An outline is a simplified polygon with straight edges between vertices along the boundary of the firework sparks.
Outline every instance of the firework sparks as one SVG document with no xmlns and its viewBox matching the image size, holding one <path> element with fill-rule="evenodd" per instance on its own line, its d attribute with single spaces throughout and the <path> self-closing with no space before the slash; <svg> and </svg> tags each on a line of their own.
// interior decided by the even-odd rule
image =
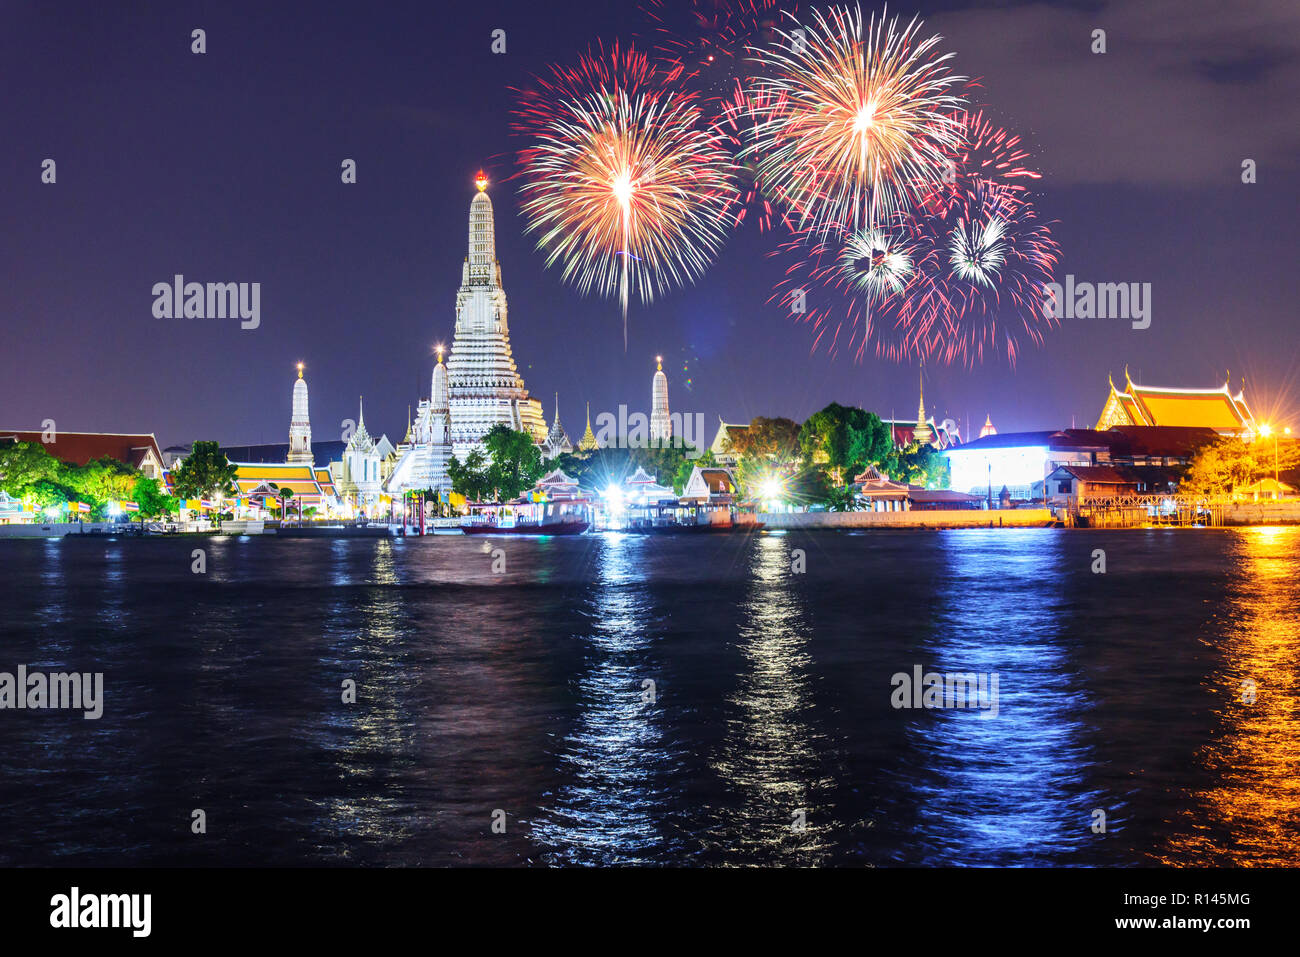
<svg viewBox="0 0 1300 957">
<path fill-rule="evenodd" d="M 970 134 L 954 156 L 953 174 L 909 212 L 895 214 L 884 229 L 798 235 L 781 249 L 797 257 L 772 298 L 794 311 L 796 303 L 807 306 L 798 318 L 811 323 L 816 331 L 814 348 L 852 349 L 859 360 L 871 344 L 878 356 L 907 363 L 920 358 L 971 365 L 995 353 L 1014 363 L 1022 341 L 1039 342 L 1054 320 L 1042 310 L 1044 284 L 1050 281 L 1060 252 L 1047 227 L 1039 221 L 1023 182 L 1039 176 L 1023 164 L 1027 157 L 1017 139 L 989 125 L 980 114 L 962 114 L 959 118 Z M 909 269 L 889 272 L 886 268 L 891 250 L 907 257 Z"/>
<path fill-rule="evenodd" d="M 553 68 L 553 76 L 521 96 L 515 128 L 529 139 L 519 155 L 527 232 L 537 234 L 537 246 L 546 253 L 548 267 L 559 262 L 564 279 L 584 293 L 618 297 L 623 310 L 625 349 L 628 302 L 634 295 L 642 302 L 699 278 L 726 239 L 731 208 L 737 200 L 736 165 L 721 134 L 706 124 L 697 99 L 639 53 L 614 47 L 611 55 L 601 51 L 582 57 L 576 69 Z"/>
<path fill-rule="evenodd" d="M 966 106 L 956 87 L 966 79 L 949 73 L 947 62 L 953 54 L 937 54 L 938 36 L 922 37 L 919 19 L 901 28 L 898 17 L 864 19 L 861 9 L 844 7 L 813 13 L 809 22 L 778 30 L 779 42 L 754 52 L 760 66 L 748 100 L 755 113 L 752 136 L 742 155 L 755 157 L 760 173 L 801 230 L 852 229 L 876 226 L 919 203 L 941 181 L 961 143 L 963 128 L 956 115 Z"/>
</svg>

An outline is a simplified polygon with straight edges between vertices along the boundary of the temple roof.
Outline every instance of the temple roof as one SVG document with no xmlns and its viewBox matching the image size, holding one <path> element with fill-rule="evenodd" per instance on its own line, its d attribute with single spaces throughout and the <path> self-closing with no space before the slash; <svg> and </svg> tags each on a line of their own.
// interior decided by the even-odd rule
<svg viewBox="0 0 1300 957">
<path fill-rule="evenodd" d="M 76 465 L 84 465 L 92 460 L 109 457 L 138 469 L 151 451 L 161 465 L 162 453 L 153 434 L 88 433 L 56 431 L 52 442 L 42 443 L 42 437 L 45 433 L 39 430 L 23 431 L 0 431 L 0 441 L 10 441 L 41 444 L 56 459 Z"/>
<path fill-rule="evenodd" d="M 1253 431 L 1255 427 L 1253 415 L 1245 401 L 1243 391 L 1231 394 L 1227 380 L 1219 389 L 1188 389 L 1146 386 L 1133 383 L 1126 370 L 1125 387 L 1121 390 L 1111 379 L 1109 395 L 1098 423 L 1098 428 L 1114 425 L 1205 427 L 1221 432 Z M 1118 421 L 1113 411 L 1117 406 L 1129 422 Z"/>
</svg>

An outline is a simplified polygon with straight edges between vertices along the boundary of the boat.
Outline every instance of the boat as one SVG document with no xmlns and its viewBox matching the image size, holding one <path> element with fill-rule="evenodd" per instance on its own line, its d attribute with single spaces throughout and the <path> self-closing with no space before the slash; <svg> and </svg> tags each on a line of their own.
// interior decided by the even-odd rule
<svg viewBox="0 0 1300 957">
<path fill-rule="evenodd" d="M 627 533 L 652 535 L 665 534 L 692 534 L 741 532 L 745 533 L 764 530 L 766 523 L 701 523 L 697 524 L 679 523 L 666 523 L 668 524 L 630 526 L 624 529 Z"/>
<path fill-rule="evenodd" d="M 542 523 L 521 523 L 513 525 L 473 524 L 461 525 L 461 531 L 467 535 L 531 535 L 554 536 L 583 534 L 591 526 L 589 521 L 562 521 Z"/>
</svg>

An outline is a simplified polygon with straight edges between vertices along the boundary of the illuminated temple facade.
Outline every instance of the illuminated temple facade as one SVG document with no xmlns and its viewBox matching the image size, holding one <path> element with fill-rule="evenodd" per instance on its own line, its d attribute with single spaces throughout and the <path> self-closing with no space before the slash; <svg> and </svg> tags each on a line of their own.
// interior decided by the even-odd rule
<svg viewBox="0 0 1300 957">
<path fill-rule="evenodd" d="M 1171 426 L 1211 428 L 1222 435 L 1240 435 L 1254 432 L 1256 427 L 1254 418 L 1244 398 L 1244 389 L 1232 394 L 1227 379 L 1221 387 L 1213 389 L 1160 388 L 1135 384 L 1125 369 L 1125 388 L 1118 388 L 1112 378 L 1109 383 L 1109 392 L 1095 429 L 1100 431 L 1119 426 Z"/>
<path fill-rule="evenodd" d="M 421 401 L 416 419 L 398 450 L 397 463 L 385 486 L 390 493 L 425 489 L 450 490 L 447 465 L 452 454 L 462 460 L 474 449 L 483 449 L 483 436 L 497 424 L 530 434 L 540 446 L 550 438 L 540 402 L 529 395 L 512 355 L 507 318 L 507 303 L 495 250 L 494 215 L 485 177 L 481 172 L 476 180 L 477 192 L 470 205 L 468 247 L 456 300 L 456 316 L 453 345 L 444 365 L 441 348 L 432 378 L 431 399 Z"/>
</svg>

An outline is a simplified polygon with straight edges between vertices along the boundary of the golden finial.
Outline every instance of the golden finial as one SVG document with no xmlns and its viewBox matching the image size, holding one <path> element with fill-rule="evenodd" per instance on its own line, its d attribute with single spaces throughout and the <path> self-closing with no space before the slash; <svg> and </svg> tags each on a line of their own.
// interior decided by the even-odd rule
<svg viewBox="0 0 1300 957">
<path fill-rule="evenodd" d="M 303 373 L 304 365 L 301 361 L 297 363 L 298 378 L 301 379 L 303 378 Z"/>
<path fill-rule="evenodd" d="M 657 366 L 657 370 L 662 372 L 662 356 L 656 356 Z"/>
<path fill-rule="evenodd" d="M 479 192 L 484 192 L 488 183 L 488 179 L 482 169 L 480 169 L 475 179 L 475 184 Z"/>
</svg>

